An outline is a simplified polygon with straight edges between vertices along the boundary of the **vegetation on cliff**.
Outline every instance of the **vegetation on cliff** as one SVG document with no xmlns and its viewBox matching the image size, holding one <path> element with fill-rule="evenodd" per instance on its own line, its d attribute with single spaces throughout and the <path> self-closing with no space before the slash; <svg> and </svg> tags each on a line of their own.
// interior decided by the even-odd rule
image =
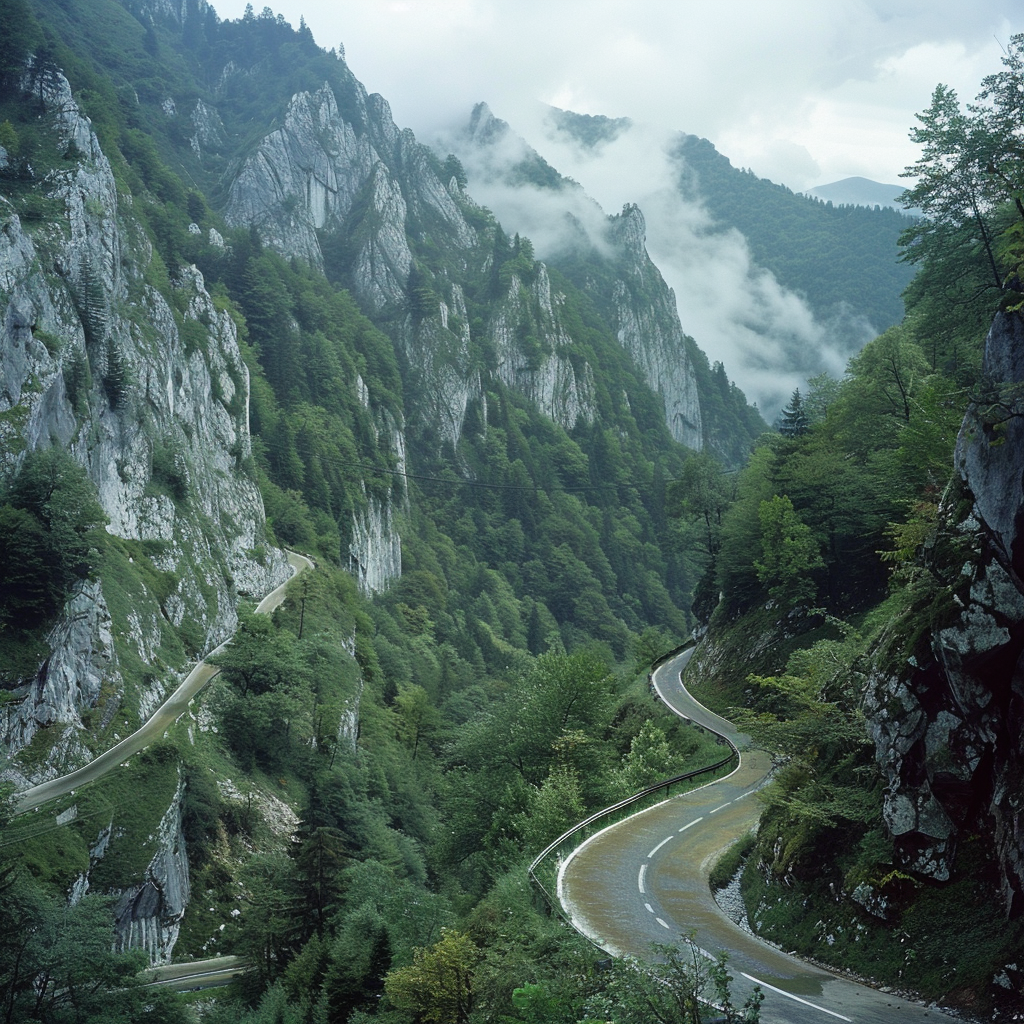
<svg viewBox="0 0 1024 1024">
<path fill-rule="evenodd" d="M 227 24 L 202 4 L 185 4 L 182 23 L 158 5 L 82 0 L 54 7 L 2 0 L 2 186 L 8 218 L 39 241 L 64 227 L 49 171 L 76 169 L 82 153 L 55 148 L 53 122 L 35 86 L 66 73 L 75 101 L 91 119 L 117 183 L 118 227 L 130 235 L 145 278 L 115 297 L 91 264 L 72 298 L 90 359 L 59 366 L 76 411 L 74 455 L 93 443 L 92 407 L 146 420 L 146 364 L 129 365 L 107 340 L 111 309 L 122 308 L 157 360 L 160 332 L 137 310 L 147 288 L 163 298 L 183 349 L 168 390 L 182 387 L 188 359 L 209 359 L 210 332 L 190 303 L 205 288 L 204 318 L 228 318 L 245 363 L 211 376 L 212 399 L 252 425 L 252 449 L 241 438 L 222 472 L 258 482 L 268 515 L 265 543 L 289 543 L 318 557 L 272 620 L 242 612 L 235 643 L 217 659 L 222 671 L 161 745 L 41 815 L 4 822 L 5 894 L 19 909 L 0 956 L 8 1019 L 93 1020 L 102 992 L 110 1019 L 133 1019 L 139 993 L 122 979 L 140 966 L 135 958 L 107 960 L 115 917 L 121 943 L 131 928 L 130 886 L 161 887 L 161 841 L 186 854 L 193 898 L 179 921 L 146 919 L 181 956 L 240 951 L 254 966 L 237 993 L 209 1012 L 212 1020 L 322 1019 L 374 1013 L 395 1020 L 417 1011 L 401 993 L 410 971 L 462 958 L 475 1019 L 493 1019 L 553 999 L 567 1018 L 607 988 L 594 953 L 536 910 L 523 870 L 531 855 L 579 816 L 660 775 L 707 762 L 703 742 L 658 710 L 642 676 L 648 661 L 687 633 L 691 566 L 672 543 L 663 490 L 691 454 L 669 436 L 662 403 L 641 379 L 604 313 L 568 278 L 552 272 L 554 313 L 535 301 L 544 274 L 527 239 L 509 238 L 488 212 L 457 196 L 477 240 L 469 262 L 419 210 L 404 224 L 413 261 L 401 303 L 373 318 L 343 286 L 353 283 L 351 239 L 335 228 L 320 235 L 327 275 L 223 219 L 227 177 L 298 90 L 328 87 L 355 132 L 366 132 L 364 98 L 344 62 L 267 12 Z M 96 704 L 85 713 L 83 745 L 110 740 L 206 644 L 206 635 L 175 611 L 176 574 L 164 569 L 167 541 L 90 533 L 103 519 L 80 472 L 68 468 L 54 501 L 34 501 L 40 465 L 62 459 L 57 446 L 10 462 L 2 547 L 8 564 L 30 568 L 37 587 L 7 594 L 3 611 L 39 644 L 70 589 L 91 575 L 107 590 L 121 689 L 104 677 Z M 468 377 L 479 383 L 454 442 L 433 421 L 408 344 L 445 299 L 447 339 L 467 337 Z M 522 309 L 511 333 L 530 373 L 557 356 L 587 388 L 581 414 L 560 425 L 502 377 L 488 331 L 513 301 Z M 356 520 L 386 506 L 402 534 L 401 577 L 374 599 L 350 575 Z M 179 437 L 154 440 L 145 499 L 188 512 L 204 502 Z M 56 973 L 42 990 L 34 980 L 65 947 L 54 945 L 51 924 L 67 914 L 84 922 L 75 978 Z M 40 728 L 18 758 L 19 771 L 39 771 L 59 729 Z M 150 651 L 128 642 L 140 611 L 160 618 Z M 759 421 L 726 382 L 721 398 L 749 429 Z M 149 1011 L 183 1020 L 177 1001 L 153 997 Z M 417 149 L 430 176 L 459 169 Z M 10 681 L 23 701 L 35 666 Z M 217 115 L 199 124 L 192 115 L 215 98 Z"/>
<path fill-rule="evenodd" d="M 809 955 L 935 997 L 1000 1014 L 1019 1006 L 1022 979 L 1015 966 L 1022 939 L 1019 856 L 1005 840 L 1003 797 L 1019 773 L 1009 680 L 1019 649 L 1020 600 L 993 599 L 994 581 L 1016 571 L 1012 553 L 993 540 L 978 498 L 989 487 L 1004 518 L 1019 504 L 1019 473 L 1000 461 L 1007 428 L 1019 415 L 1016 381 L 988 378 L 1013 369 L 1021 258 L 1020 166 L 1011 140 L 1018 129 L 1023 37 L 1014 37 L 1002 71 L 986 79 L 978 103 L 962 110 L 954 94 L 940 85 L 913 138 L 924 146 L 907 199 L 926 214 L 902 235 L 905 258 L 922 268 L 906 295 L 908 316 L 853 358 L 842 381 L 817 380 L 786 409 L 783 435 L 761 443 L 735 485 L 736 501 L 711 518 L 724 484 L 713 479 L 683 492 L 679 508 L 690 530 L 704 537 L 722 599 L 711 618 L 708 645 L 694 659 L 696 675 L 779 760 L 741 880 L 754 930 Z M 978 471 L 964 468 L 973 445 L 992 479 Z"/>
</svg>

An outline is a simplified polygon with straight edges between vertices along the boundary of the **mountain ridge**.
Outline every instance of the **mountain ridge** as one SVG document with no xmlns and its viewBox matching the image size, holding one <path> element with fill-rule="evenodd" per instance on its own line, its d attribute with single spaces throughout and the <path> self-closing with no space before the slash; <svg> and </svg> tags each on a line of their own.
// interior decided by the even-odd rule
<svg viewBox="0 0 1024 1024">
<path fill-rule="evenodd" d="M 859 176 L 852 176 L 829 183 L 822 184 L 806 190 L 803 194 L 817 198 L 834 205 L 881 206 L 888 206 L 898 210 L 903 210 L 902 204 L 898 202 L 899 197 L 905 190 L 905 186 L 885 184 Z"/>
</svg>

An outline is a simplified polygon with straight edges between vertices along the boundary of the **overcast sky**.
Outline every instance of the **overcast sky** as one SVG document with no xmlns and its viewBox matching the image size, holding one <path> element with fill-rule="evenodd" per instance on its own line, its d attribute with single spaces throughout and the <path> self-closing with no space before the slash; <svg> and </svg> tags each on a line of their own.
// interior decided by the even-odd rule
<svg viewBox="0 0 1024 1024">
<path fill-rule="evenodd" d="M 1000 48 L 1014 32 L 1024 32 L 1024 4 L 1019 0 L 850 0 L 832 4 L 810 0 L 564 0 L 278 0 L 270 6 L 296 26 L 303 15 L 319 44 L 329 49 L 343 42 L 349 65 L 370 92 L 379 92 L 390 102 L 397 123 L 429 141 L 433 133 L 465 120 L 473 104 L 484 99 L 498 116 L 517 126 L 520 110 L 539 101 L 583 113 L 625 116 L 709 138 L 735 164 L 799 190 L 857 174 L 892 184 L 915 155 L 906 134 L 938 82 L 953 86 L 964 99 L 973 99 L 982 76 L 999 69 Z M 212 0 L 222 18 L 240 17 L 246 0 Z"/>
<path fill-rule="evenodd" d="M 818 320 L 805 303 L 754 262 L 742 234 L 713 230 L 703 205 L 680 195 L 677 166 L 667 157 L 668 132 L 683 131 L 708 138 L 732 163 L 800 191 L 855 175 L 901 186 L 900 172 L 918 157 L 907 133 L 939 82 L 955 88 L 962 100 L 974 100 L 983 77 L 1001 69 L 1002 48 L 1015 32 L 1024 32 L 1024 0 L 804 0 L 449 0 L 280 0 L 273 9 L 296 27 L 303 16 L 319 44 L 329 49 L 343 43 L 348 64 L 366 88 L 387 98 L 398 126 L 411 128 L 422 142 L 462 155 L 472 195 L 493 210 L 505 228 L 532 237 L 542 259 L 558 251 L 563 214 L 559 197 L 488 174 L 486 158 L 459 138 L 474 105 L 482 100 L 562 173 L 576 179 L 607 214 L 635 201 L 646 215 L 648 251 L 674 291 L 682 326 L 771 421 L 796 388 L 821 371 L 841 377 L 850 355 L 886 325 Z M 637 124 L 610 144 L 588 151 L 552 131 L 543 103 L 582 113 L 631 118 Z M 246 0 L 212 0 L 222 18 L 241 17 Z M 575 213 L 584 223 L 596 216 L 583 202 Z"/>
</svg>

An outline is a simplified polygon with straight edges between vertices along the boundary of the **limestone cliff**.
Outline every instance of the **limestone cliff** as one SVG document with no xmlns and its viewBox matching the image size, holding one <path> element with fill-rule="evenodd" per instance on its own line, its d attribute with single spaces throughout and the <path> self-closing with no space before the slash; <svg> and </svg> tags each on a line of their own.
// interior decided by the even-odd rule
<svg viewBox="0 0 1024 1024">
<path fill-rule="evenodd" d="M 299 93 L 292 98 L 283 126 L 267 135 L 232 180 L 225 216 L 232 225 L 255 225 L 266 242 L 285 254 L 301 256 L 319 267 L 324 264 L 317 231 L 344 229 L 355 238 L 350 274 L 357 293 L 373 313 L 402 302 L 413 259 L 407 237 L 407 220 L 414 215 L 459 246 L 471 247 L 477 239 L 450 193 L 429 166 L 427 156 L 410 132 L 396 128 L 387 102 L 377 95 L 370 96 L 353 80 L 354 108 L 343 117 L 333 90 L 326 82 L 316 93 Z M 392 168 L 402 168 L 400 179 Z"/>
<path fill-rule="evenodd" d="M 924 550 L 921 561 L 933 582 L 905 619 L 894 622 L 879 648 L 867 697 L 867 709 L 878 757 L 889 781 L 883 813 L 905 863 L 915 871 L 939 880 L 948 879 L 960 837 L 973 831 L 992 836 L 1008 914 L 1024 910 L 1024 621 L 1024 408 L 1020 396 L 1024 378 L 1024 321 L 1018 313 L 999 313 L 986 340 L 983 379 L 989 383 L 967 413 L 957 442 L 954 480 L 941 503 L 939 535 Z M 924 633 L 914 624 L 929 621 Z"/>
<path fill-rule="evenodd" d="M 83 741 L 82 713 L 98 704 L 104 684 L 116 692 L 123 689 L 124 682 L 119 670 L 113 637 L 111 617 L 99 581 L 89 581 L 81 586 L 68 602 L 62 615 L 47 639 L 51 653 L 34 678 L 28 680 L 14 692 L 21 699 L 0 709 L 0 740 L 7 753 L 13 754 L 27 747 L 40 729 L 57 728 L 60 734 L 43 770 L 36 769 L 30 778 L 11 766 L 4 775 L 22 788 L 39 781 L 45 776 L 55 776 L 67 766 L 74 766 L 89 760 L 91 756 Z"/>
<path fill-rule="evenodd" d="M 5 708 L 0 745 L 10 754 L 30 742 L 37 728 L 57 723 L 71 727 L 67 740 L 37 772 L 37 778 L 71 766 L 87 755 L 71 738 L 105 682 L 129 714 L 137 714 L 144 697 L 123 694 L 115 647 L 127 643 L 144 662 L 152 663 L 163 620 L 188 629 L 197 654 L 216 645 L 234 629 L 238 594 L 260 596 L 288 574 L 283 554 L 263 548 L 263 502 L 251 471 L 247 371 L 239 352 L 233 319 L 209 297 L 201 273 L 188 265 L 163 283 L 150 243 L 132 208 L 140 200 L 120 189 L 88 120 L 81 115 L 63 75 L 30 71 L 24 85 L 41 98 L 53 147 L 65 157 L 53 168 L 36 171 L 30 188 L 56 215 L 25 223 L 15 203 L 0 195 L 0 414 L 6 414 L 0 471 L 8 480 L 18 469 L 25 451 L 57 444 L 68 450 L 94 483 L 112 536 L 147 544 L 153 566 L 175 585 L 126 611 L 126 621 L 111 622 L 100 581 L 80 589 L 50 636 L 51 654 L 35 680 L 24 679 L 22 704 Z M 177 680 L 169 670 L 152 683 L 163 691 Z"/>
<path fill-rule="evenodd" d="M 225 215 L 231 224 L 255 227 L 265 241 L 282 253 L 304 259 L 347 283 L 365 311 L 388 332 L 406 362 L 409 414 L 445 448 L 457 448 L 469 404 L 484 397 L 482 349 L 494 353 L 491 372 L 505 386 L 526 397 L 567 429 L 593 418 L 593 382 L 590 370 L 567 356 L 574 343 L 559 320 L 559 300 L 543 265 L 525 257 L 520 273 L 506 273 L 486 319 L 472 332 L 463 282 L 494 262 L 495 228 L 488 214 L 474 203 L 454 177 L 446 181 L 435 157 L 408 132 L 397 129 L 386 102 L 349 78 L 344 110 L 330 85 L 292 97 L 284 124 L 266 135 L 232 178 Z M 396 523 L 401 504 L 374 499 L 352 517 L 350 565 L 365 590 L 379 590 L 400 571 L 400 543 Z M 343 239 L 343 266 L 327 261 L 322 239 Z M 393 443 L 404 447 L 404 427 L 394 423 Z M 499 250 L 501 260 L 513 256 L 512 242 L 507 253 Z M 429 249 L 430 259 L 415 254 Z"/>
<path fill-rule="evenodd" d="M 179 781 L 173 797 L 155 832 L 147 841 L 156 848 L 139 884 L 105 894 L 115 898 L 115 947 L 119 952 L 137 948 L 145 951 L 153 965 L 170 962 L 190 896 L 190 875 L 182 821 L 183 782 Z M 89 851 L 90 868 L 72 886 L 68 902 L 77 903 L 91 888 L 91 875 L 99 862 L 107 855 L 114 829 L 109 823 L 100 832 Z"/>
<path fill-rule="evenodd" d="M 688 356 L 674 294 L 647 253 L 645 220 L 638 206 L 628 203 L 620 214 L 608 218 L 574 181 L 563 178 L 483 103 L 474 108 L 467 130 L 458 140 L 475 184 L 492 200 L 506 199 L 509 210 L 522 218 L 516 229 L 548 239 L 543 255 L 589 293 L 606 313 L 620 344 L 629 354 L 643 381 L 663 400 L 668 428 L 674 439 L 698 451 L 703 445 L 702 419 L 696 378 Z M 540 191 L 543 199 L 530 201 Z M 573 258 L 585 252 L 583 262 Z"/>
<path fill-rule="evenodd" d="M 510 388 L 526 396 L 545 414 L 568 429 L 572 429 L 579 420 L 590 422 L 593 418 L 593 380 L 588 366 L 578 375 L 567 355 L 573 341 L 561 325 L 557 315 L 558 294 L 553 295 L 546 267 L 539 262 L 527 288 L 515 274 L 510 280 L 508 290 L 489 326 L 489 333 L 497 354 L 497 376 Z"/>
<path fill-rule="evenodd" d="M 116 946 L 118 950 L 143 949 L 154 965 L 170 961 L 190 895 L 190 882 L 185 840 L 182 830 L 182 803 L 183 785 L 179 785 L 172 802 L 159 825 L 156 851 L 146 870 L 143 881 L 120 894 L 115 910 L 116 930 Z"/>
<path fill-rule="evenodd" d="M 645 221 L 639 207 L 630 203 L 619 216 L 611 219 L 611 236 L 620 255 L 617 265 L 619 276 L 613 290 L 615 319 L 619 341 L 629 353 L 649 386 L 664 402 L 666 422 L 674 439 L 693 449 L 700 450 L 703 445 L 702 417 L 696 379 L 686 351 L 684 335 L 676 307 L 675 297 L 647 253 Z"/>
</svg>

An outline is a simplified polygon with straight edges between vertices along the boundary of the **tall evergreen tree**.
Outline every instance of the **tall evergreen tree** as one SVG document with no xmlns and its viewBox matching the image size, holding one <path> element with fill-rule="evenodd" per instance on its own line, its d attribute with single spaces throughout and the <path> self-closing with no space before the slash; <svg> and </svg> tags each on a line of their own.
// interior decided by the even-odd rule
<svg viewBox="0 0 1024 1024">
<path fill-rule="evenodd" d="M 806 433 L 809 428 L 809 421 L 800 390 L 796 388 L 793 393 L 790 403 L 782 411 L 779 423 L 779 430 L 784 436 L 793 437 L 800 436 Z"/>
</svg>

